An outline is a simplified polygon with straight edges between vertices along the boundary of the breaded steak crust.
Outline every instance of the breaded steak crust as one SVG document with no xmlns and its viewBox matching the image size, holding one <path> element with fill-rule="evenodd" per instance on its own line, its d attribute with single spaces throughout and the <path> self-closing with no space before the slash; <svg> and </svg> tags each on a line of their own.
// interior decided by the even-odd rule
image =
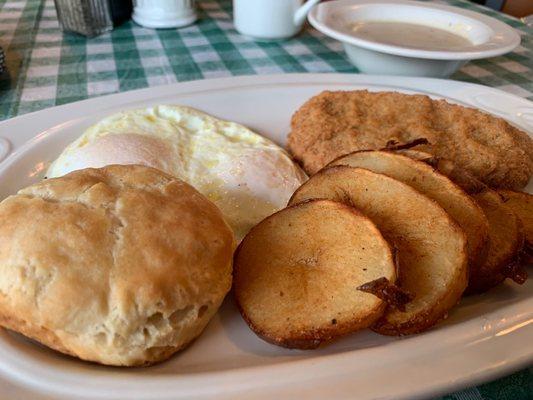
<svg viewBox="0 0 533 400">
<path fill-rule="evenodd" d="M 384 148 L 391 139 L 403 143 L 420 138 L 426 138 L 430 143 L 416 148 L 453 161 L 459 166 L 469 171 L 491 187 L 518 189 L 523 188 L 528 182 L 533 171 L 533 140 L 524 132 L 512 126 L 504 120 L 474 109 L 452 104 L 442 100 L 433 100 L 424 95 L 410 95 L 393 92 L 371 92 L 363 91 L 326 91 L 310 99 L 293 115 L 288 140 L 288 150 L 309 174 L 313 174 L 338 156 L 358 150 Z"/>
</svg>

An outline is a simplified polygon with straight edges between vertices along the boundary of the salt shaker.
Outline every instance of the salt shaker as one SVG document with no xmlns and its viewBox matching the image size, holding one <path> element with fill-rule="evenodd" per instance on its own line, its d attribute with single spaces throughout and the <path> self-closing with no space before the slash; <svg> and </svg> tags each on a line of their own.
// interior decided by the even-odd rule
<svg viewBox="0 0 533 400">
<path fill-rule="evenodd" d="M 131 17 L 132 7 L 132 0 L 55 0 L 55 4 L 58 17 L 61 26 L 64 31 L 77 33 L 89 37 L 93 37 L 113 29 L 113 27 L 123 22 Z"/>
<path fill-rule="evenodd" d="M 194 0 L 134 0 L 134 10 L 132 18 L 138 24 L 148 28 L 174 28 L 186 26 L 195 22 L 197 18 Z"/>
</svg>

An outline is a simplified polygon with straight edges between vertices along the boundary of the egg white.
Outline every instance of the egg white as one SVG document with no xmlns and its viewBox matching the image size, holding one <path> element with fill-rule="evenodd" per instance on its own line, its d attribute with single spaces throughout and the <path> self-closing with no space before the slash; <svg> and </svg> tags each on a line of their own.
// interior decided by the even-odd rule
<svg viewBox="0 0 533 400">
<path fill-rule="evenodd" d="M 189 183 L 215 203 L 221 210 L 229 224 L 233 229 L 237 240 L 241 240 L 250 228 L 269 215 L 286 206 L 291 194 L 306 180 L 306 175 L 290 158 L 284 150 L 269 140 L 236 123 L 220 120 L 204 113 L 187 107 L 168 105 L 162 105 L 148 108 L 125 111 L 109 116 L 91 127 L 65 149 L 51 165 L 47 173 L 48 177 L 62 176 L 74 170 L 92 167 L 96 168 L 111 164 L 141 164 L 160 169 Z"/>
</svg>

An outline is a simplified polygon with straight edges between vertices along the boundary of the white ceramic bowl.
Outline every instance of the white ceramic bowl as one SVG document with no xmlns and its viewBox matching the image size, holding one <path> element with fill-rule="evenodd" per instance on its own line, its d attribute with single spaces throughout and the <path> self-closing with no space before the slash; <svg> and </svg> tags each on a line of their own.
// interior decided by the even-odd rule
<svg viewBox="0 0 533 400">
<path fill-rule="evenodd" d="M 319 31 L 342 42 L 350 61 L 363 73 L 433 77 L 448 77 L 463 65 L 470 60 L 498 56 L 513 50 L 520 44 L 520 37 L 514 29 L 502 22 L 490 17 L 464 9 L 444 5 L 403 0 L 337 0 L 319 4 L 309 13 L 309 21 Z M 412 23 L 443 29 L 467 38 L 472 44 L 449 51 L 426 49 L 382 43 L 358 36 L 353 30 L 353 24 L 361 21 L 378 21 Z"/>
</svg>

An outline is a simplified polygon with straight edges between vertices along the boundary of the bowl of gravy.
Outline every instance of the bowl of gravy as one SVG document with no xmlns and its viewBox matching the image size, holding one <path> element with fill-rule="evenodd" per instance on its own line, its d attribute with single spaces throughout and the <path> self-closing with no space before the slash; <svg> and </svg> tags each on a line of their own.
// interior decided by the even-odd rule
<svg viewBox="0 0 533 400">
<path fill-rule="evenodd" d="M 423 3 L 406 0 L 336 0 L 318 4 L 309 15 L 309 21 L 319 31 L 342 42 L 348 58 L 362 73 L 434 77 L 448 77 L 470 60 L 498 56 L 513 50 L 520 44 L 520 37 L 514 29 L 502 22 L 479 13 L 450 6 L 430 3 Z"/>
</svg>

